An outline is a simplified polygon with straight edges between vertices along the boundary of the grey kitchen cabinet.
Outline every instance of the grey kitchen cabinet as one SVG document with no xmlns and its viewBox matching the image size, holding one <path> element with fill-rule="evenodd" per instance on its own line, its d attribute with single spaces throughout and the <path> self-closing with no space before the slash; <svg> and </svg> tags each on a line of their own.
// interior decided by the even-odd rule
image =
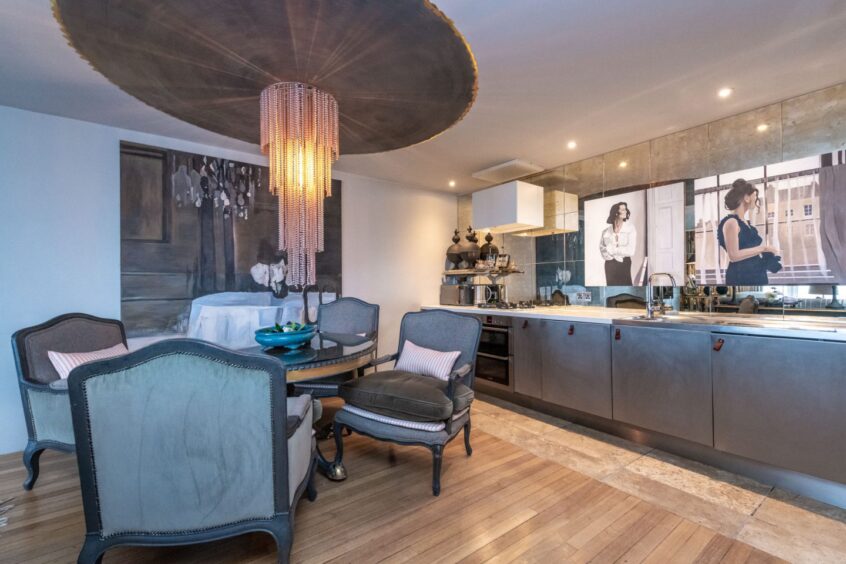
<svg viewBox="0 0 846 564">
<path fill-rule="evenodd" d="M 714 332 L 712 352 L 714 395 L 714 436 L 716 449 L 774 465 L 836 481 L 846 484 L 846 343 L 783 338 L 720 334 Z"/>
<path fill-rule="evenodd" d="M 713 447 L 712 389 L 711 370 L 711 344 L 710 333 L 703 331 L 616 325 L 612 327 L 612 345 L 613 419 L 644 428 Z"/>
<path fill-rule="evenodd" d="M 547 402 L 607 418 L 612 418 L 612 402 L 610 325 L 593 323 L 583 323 L 560 321 L 549 321 L 543 334 L 542 387 L 542 399 Z"/>
<path fill-rule="evenodd" d="M 542 397 L 542 372 L 543 338 L 544 331 L 550 322 L 539 319 L 515 319 L 513 330 L 514 346 L 513 350 L 514 374 L 514 392 L 539 399 Z"/>
</svg>

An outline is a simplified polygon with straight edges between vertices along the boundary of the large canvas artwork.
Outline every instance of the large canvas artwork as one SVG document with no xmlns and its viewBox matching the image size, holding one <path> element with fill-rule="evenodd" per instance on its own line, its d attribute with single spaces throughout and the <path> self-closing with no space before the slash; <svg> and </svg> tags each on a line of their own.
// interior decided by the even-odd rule
<svg viewBox="0 0 846 564">
<path fill-rule="evenodd" d="M 193 299 L 222 292 L 240 292 L 282 297 L 290 290 L 283 281 L 287 256 L 278 250 L 278 203 L 266 184 L 268 168 L 228 160 L 149 147 L 121 144 L 121 271 L 122 319 L 130 336 L 187 332 Z M 330 292 L 341 292 L 341 187 L 339 181 L 333 181 L 333 195 L 325 201 L 325 251 L 317 255 L 318 288 Z"/>
<path fill-rule="evenodd" d="M 713 176 L 695 181 L 695 262 L 697 283 L 751 286 L 802 284 L 846 284 L 846 156 L 841 151 Z"/>
</svg>

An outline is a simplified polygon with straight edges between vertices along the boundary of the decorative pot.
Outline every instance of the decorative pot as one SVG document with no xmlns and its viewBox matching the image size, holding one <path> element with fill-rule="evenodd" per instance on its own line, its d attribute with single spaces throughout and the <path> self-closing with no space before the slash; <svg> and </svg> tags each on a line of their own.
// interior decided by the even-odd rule
<svg viewBox="0 0 846 564">
<path fill-rule="evenodd" d="M 447 249 L 446 254 L 447 260 L 453 265 L 452 268 L 457 268 L 462 260 L 462 246 L 459 244 L 461 240 L 458 229 L 455 229 L 453 239 L 452 237 L 453 244 Z"/>
<path fill-rule="evenodd" d="M 493 238 L 492 234 L 488 232 L 485 237 L 486 243 L 481 246 L 480 253 L 480 259 L 486 261 L 491 258 L 495 258 L 499 254 L 499 250 L 496 245 L 492 244 Z"/>
<path fill-rule="evenodd" d="M 461 257 L 464 262 L 468 264 L 471 269 L 480 255 L 480 248 L 478 244 L 478 239 L 475 232 L 472 228 L 472 226 L 468 226 L 467 230 L 468 234 L 465 236 L 466 242 L 461 244 Z"/>
</svg>

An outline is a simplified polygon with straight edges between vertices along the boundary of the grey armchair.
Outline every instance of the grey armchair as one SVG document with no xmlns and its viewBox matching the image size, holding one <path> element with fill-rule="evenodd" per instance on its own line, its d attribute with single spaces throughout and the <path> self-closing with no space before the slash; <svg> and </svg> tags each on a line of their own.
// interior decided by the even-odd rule
<svg viewBox="0 0 846 564">
<path fill-rule="evenodd" d="M 475 317 L 439 310 L 408 313 L 403 317 L 397 353 L 373 361 L 374 366 L 398 359 L 406 342 L 410 341 L 419 346 L 444 352 L 460 351 L 448 380 L 395 370 L 381 371 L 343 384 L 339 389 L 339 394 L 347 403 L 334 417 L 334 435 L 337 449 L 334 466 L 343 470 L 343 431 L 347 429 L 376 439 L 404 445 L 418 445 L 428 447 L 433 452 L 433 472 L 432 487 L 433 495 L 439 495 L 443 448 L 463 429 L 467 456 L 471 455 L 470 435 L 471 429 L 470 409 L 474 396 L 475 361 L 481 333 L 481 322 Z"/>
<path fill-rule="evenodd" d="M 319 331 L 332 333 L 373 335 L 374 342 L 378 337 L 379 313 L 379 306 L 353 297 L 342 297 L 328 303 L 321 303 L 318 308 L 317 327 Z M 294 384 L 295 392 L 299 394 L 309 394 L 315 398 L 337 397 L 339 385 L 353 378 L 352 372 L 329 378 L 322 378 L 317 382 L 302 381 Z"/>
<path fill-rule="evenodd" d="M 122 357 L 86 364 L 74 369 L 69 376 L 69 389 L 87 534 L 77 562 L 98 563 L 107 549 L 123 544 L 147 546 L 193 544 L 255 531 L 271 533 L 278 545 L 278 562 L 288 562 L 292 541 L 294 508 L 304 491 L 312 500 L 317 496 L 313 486 L 315 461 L 311 422 L 311 399 L 307 396 L 286 399 L 285 367 L 268 356 L 238 353 L 200 341 L 179 339 L 160 342 Z"/>
<path fill-rule="evenodd" d="M 86 352 L 103 349 L 122 343 L 126 345 L 125 329 L 120 321 L 96 317 L 80 313 L 72 313 L 59 316 L 39 325 L 22 329 L 12 335 L 12 347 L 17 369 L 19 385 L 28 434 L 28 442 L 22 457 L 28 474 L 23 486 L 25 490 L 32 490 L 39 474 L 39 457 L 46 448 L 72 453 L 75 449 L 66 382 L 61 380 L 48 357 L 48 351 L 67 352 Z"/>
</svg>

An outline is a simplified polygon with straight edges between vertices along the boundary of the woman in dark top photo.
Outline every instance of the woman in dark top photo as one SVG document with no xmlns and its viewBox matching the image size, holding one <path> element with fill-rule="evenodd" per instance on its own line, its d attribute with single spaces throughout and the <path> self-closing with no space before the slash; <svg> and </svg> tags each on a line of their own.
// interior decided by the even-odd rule
<svg viewBox="0 0 846 564">
<path fill-rule="evenodd" d="M 775 259 L 774 255 L 779 250 L 764 243 L 755 226 L 745 217 L 751 209 L 759 207 L 758 190 L 750 183 L 743 179 L 736 179 L 724 199 L 725 207 L 731 212 L 721 220 L 717 232 L 719 245 L 726 251 L 729 261 L 725 281 L 726 285 L 740 285 L 759 286 L 769 284 L 767 271 L 774 269 L 770 263 Z M 768 252 L 767 257 L 761 255 Z"/>
</svg>

